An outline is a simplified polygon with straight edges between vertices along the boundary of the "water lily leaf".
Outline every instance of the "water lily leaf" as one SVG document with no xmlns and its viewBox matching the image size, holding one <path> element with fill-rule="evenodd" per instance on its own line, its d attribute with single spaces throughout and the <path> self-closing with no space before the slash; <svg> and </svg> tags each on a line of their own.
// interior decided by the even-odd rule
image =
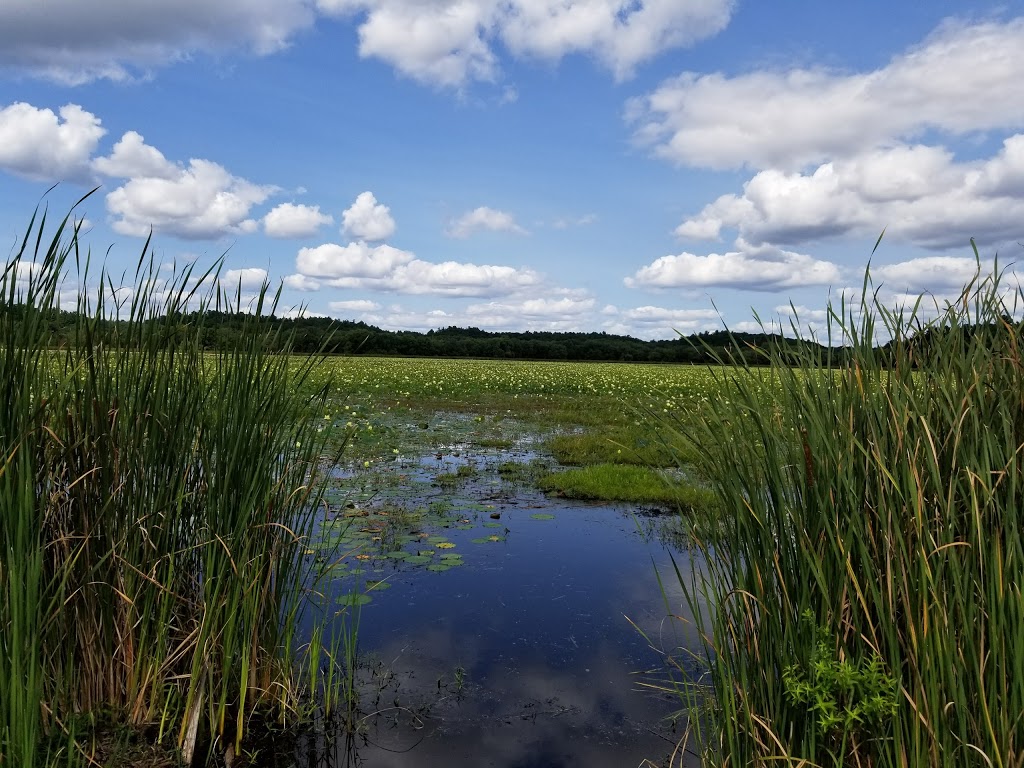
<svg viewBox="0 0 1024 768">
<path fill-rule="evenodd" d="M 426 566 L 426 570 L 434 572 L 443 572 L 449 570 L 452 566 L 452 565 L 441 563 L 437 563 Z"/>
<path fill-rule="evenodd" d="M 372 598 L 368 594 L 362 593 L 348 593 L 339 596 L 336 601 L 339 604 L 351 606 L 361 606 L 366 604 L 372 602 Z"/>
<path fill-rule="evenodd" d="M 481 544 L 488 543 L 489 539 L 486 537 L 481 537 L 479 538 L 475 538 L 471 540 L 472 543 L 477 544 Z"/>
<path fill-rule="evenodd" d="M 390 552 L 385 555 L 387 558 L 395 560 L 404 560 L 411 556 L 411 553 L 407 552 L 403 550 L 399 550 Z"/>
<path fill-rule="evenodd" d="M 393 585 L 389 582 L 381 580 L 366 580 L 366 585 L 367 591 L 378 591 L 391 588 Z"/>
<path fill-rule="evenodd" d="M 431 550 L 419 550 L 417 555 L 429 557 L 436 553 L 435 552 L 434 550 L 430 549 Z"/>
<path fill-rule="evenodd" d="M 441 542 L 435 545 L 437 549 L 452 549 L 456 547 L 455 543 L 449 542 Z"/>
<path fill-rule="evenodd" d="M 556 519 L 554 515 L 547 513 L 533 513 L 530 517 L 537 520 L 549 520 Z"/>
<path fill-rule="evenodd" d="M 416 555 L 414 556 L 410 556 L 403 561 L 410 564 L 420 565 L 430 563 L 432 559 L 430 556 Z"/>
<path fill-rule="evenodd" d="M 490 528 L 505 528 L 504 524 L 495 522 L 488 522 L 483 524 L 483 527 Z"/>
<path fill-rule="evenodd" d="M 463 559 L 463 555 L 456 553 L 448 553 L 440 555 L 440 560 L 447 562 L 456 561 L 460 561 Z"/>
</svg>

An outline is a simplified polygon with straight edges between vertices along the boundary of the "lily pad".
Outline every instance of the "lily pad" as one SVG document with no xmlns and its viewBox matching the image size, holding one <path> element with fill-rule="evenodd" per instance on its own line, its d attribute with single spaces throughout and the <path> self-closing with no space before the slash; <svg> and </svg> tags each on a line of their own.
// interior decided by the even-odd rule
<svg viewBox="0 0 1024 768">
<path fill-rule="evenodd" d="M 443 572 L 448 570 L 454 566 L 447 564 L 441 563 L 437 563 L 426 566 L 426 570 L 434 572 Z"/>
<path fill-rule="evenodd" d="M 430 563 L 432 560 L 431 556 L 415 555 L 407 558 L 403 561 L 410 564 L 421 565 Z"/>
<path fill-rule="evenodd" d="M 372 598 L 368 594 L 362 593 L 349 593 L 339 596 L 336 601 L 336 602 L 343 605 L 354 606 L 361 606 L 366 604 L 372 602 Z"/>
<path fill-rule="evenodd" d="M 483 524 L 483 527 L 490 528 L 505 528 L 504 524 L 495 522 L 488 522 Z"/>
<path fill-rule="evenodd" d="M 440 559 L 444 562 L 461 562 L 463 559 L 463 555 L 459 554 L 451 553 L 446 554 L 441 554 Z"/>
<path fill-rule="evenodd" d="M 435 545 L 437 549 L 452 549 L 456 547 L 454 543 L 445 541 L 447 542 L 441 542 Z"/>
<path fill-rule="evenodd" d="M 388 589 L 394 586 L 390 583 L 382 580 L 367 580 L 366 585 L 367 591 L 378 591 Z"/>
<path fill-rule="evenodd" d="M 419 550 L 417 555 L 429 557 L 435 554 L 435 552 L 432 548 L 428 550 Z"/>
<path fill-rule="evenodd" d="M 479 538 L 475 538 L 471 540 L 472 543 L 477 544 L 483 544 L 488 543 L 489 539 L 486 537 L 481 537 Z"/>
<path fill-rule="evenodd" d="M 395 560 L 404 560 L 408 559 L 411 555 L 410 553 L 403 550 L 398 550 L 388 553 L 386 556 L 387 558 Z"/>
<path fill-rule="evenodd" d="M 549 520 L 556 519 L 554 515 L 547 513 L 533 513 L 530 517 L 537 520 Z"/>
</svg>

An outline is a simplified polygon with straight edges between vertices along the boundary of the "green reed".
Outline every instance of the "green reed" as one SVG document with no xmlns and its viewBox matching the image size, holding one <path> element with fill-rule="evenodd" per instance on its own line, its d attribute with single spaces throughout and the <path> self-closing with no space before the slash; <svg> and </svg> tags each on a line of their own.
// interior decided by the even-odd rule
<svg viewBox="0 0 1024 768">
<path fill-rule="evenodd" d="M 189 268 L 167 275 L 157 270 L 145 246 L 127 292 L 104 269 L 92 269 L 69 217 L 47 239 L 46 214 L 34 219 L 0 279 L 0 371 L 5 407 L 0 413 L 0 547 L 0 764 L 19 768 L 90 761 L 90 742 L 83 738 L 95 713 L 108 713 L 125 725 L 156 724 L 163 741 L 190 762 L 203 744 L 207 754 L 238 753 L 254 716 L 288 722 L 301 717 L 317 688 L 329 704 L 342 685 L 336 673 L 328 691 L 297 653 L 320 655 L 318 644 L 296 642 L 317 574 L 306 549 L 316 527 L 324 477 L 339 458 L 321 425 L 331 382 L 309 383 L 319 359 L 272 354 L 290 342 L 256 328 L 256 317 L 275 312 L 278 298 L 265 287 L 252 299 L 219 283 L 217 269 L 201 273 Z M 247 311 L 253 322 L 232 350 L 203 351 L 203 314 L 182 317 L 194 310 Z M 77 315 L 74 346 L 52 348 L 49 327 L 63 295 Z"/>
<path fill-rule="evenodd" d="M 691 748 L 700 751 L 705 765 L 936 766 L 1023 766 L 1024 754 L 1024 325 L 1008 310 L 1023 297 L 989 278 L 972 281 L 958 301 L 927 313 L 924 299 L 899 312 L 886 308 L 867 289 L 861 304 L 831 306 L 826 342 L 847 347 L 842 353 L 806 351 L 794 367 L 790 351 L 766 350 L 768 370 L 722 369 L 717 373 L 726 396 L 686 426 L 722 506 L 712 514 L 691 513 L 698 566 L 680 576 L 705 648 L 706 675 L 679 688 L 691 707 Z"/>
</svg>

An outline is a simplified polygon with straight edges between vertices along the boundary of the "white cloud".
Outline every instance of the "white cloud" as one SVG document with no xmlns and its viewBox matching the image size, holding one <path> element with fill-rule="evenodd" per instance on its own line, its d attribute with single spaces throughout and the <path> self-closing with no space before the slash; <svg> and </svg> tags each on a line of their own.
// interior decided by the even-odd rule
<svg viewBox="0 0 1024 768">
<path fill-rule="evenodd" d="M 511 267 L 453 262 L 433 263 L 415 259 L 397 267 L 388 275 L 381 277 L 340 277 L 330 281 L 335 287 L 356 288 L 400 293 L 458 297 L 489 297 L 513 294 L 528 288 L 542 284 L 541 276 L 532 270 Z"/>
<path fill-rule="evenodd" d="M 319 7 L 329 14 L 365 16 L 359 28 L 360 56 L 383 59 L 407 76 L 428 83 L 460 88 L 470 81 L 496 81 L 500 69 L 494 45 L 499 42 L 515 56 L 556 61 L 571 53 L 584 53 L 597 59 L 621 79 L 629 76 L 637 65 L 665 50 L 688 45 L 717 33 L 729 22 L 734 0 L 433 0 L 413 4 L 405 0 L 318 0 Z"/>
<path fill-rule="evenodd" d="M 689 289 L 714 286 L 729 287 L 762 291 L 771 291 L 809 285 L 825 285 L 836 283 L 840 278 L 839 268 L 833 263 L 815 259 L 808 255 L 783 250 L 768 246 L 755 247 L 742 241 L 737 241 L 737 250 L 721 254 L 715 253 L 703 256 L 686 253 L 665 256 L 642 268 L 624 281 L 628 287 L 658 289 L 684 288 Z"/>
<path fill-rule="evenodd" d="M 682 237 L 706 239 L 719 237 L 723 229 L 733 229 L 750 242 L 795 245 L 848 234 L 871 238 L 886 228 L 887 237 L 911 242 L 922 247 L 940 249 L 966 245 L 971 236 L 986 244 L 1005 242 L 1019 236 L 1024 214 L 1024 133 L 1006 139 L 1001 150 L 989 159 L 957 163 L 950 152 L 940 147 L 901 145 L 827 163 L 806 174 L 772 169 L 759 172 L 744 185 L 743 194 L 723 195 L 677 227 L 676 233 Z"/>
<path fill-rule="evenodd" d="M 361 240 L 344 246 L 330 243 L 311 248 L 300 248 L 296 263 L 298 272 L 305 276 L 322 279 L 335 287 L 424 295 L 480 297 L 507 295 L 542 283 L 541 276 L 532 270 L 509 267 L 452 262 L 433 263 L 417 259 L 414 254 L 385 244 L 373 246 Z"/>
<path fill-rule="evenodd" d="M 234 269 L 228 270 L 221 276 L 220 281 L 223 286 L 227 288 L 236 288 L 240 286 L 242 290 L 261 288 L 267 280 L 268 274 L 266 269 L 249 267 L 249 268 Z"/>
<path fill-rule="evenodd" d="M 371 312 L 380 309 L 380 304 L 369 300 L 346 300 L 344 301 L 334 301 L 329 303 L 329 308 L 334 312 L 351 312 L 360 313 Z"/>
<path fill-rule="evenodd" d="M 35 180 L 51 181 L 87 179 L 89 172 L 89 160 L 105 132 L 99 118 L 75 104 L 68 104 L 60 108 L 59 115 L 48 109 L 35 107 L 23 102 L 17 102 L 0 109 L 0 169 Z"/>
<path fill-rule="evenodd" d="M 113 226 L 118 233 L 134 236 L 146 236 L 151 229 L 188 239 L 216 238 L 228 234 L 252 233 L 259 225 L 249 216 L 252 207 L 263 202 L 275 191 L 275 187 L 258 185 L 232 175 L 219 165 L 207 160 L 191 159 L 187 168 L 175 166 L 171 177 L 135 177 L 106 196 L 107 210 L 116 217 Z"/>
<path fill-rule="evenodd" d="M 92 163 L 92 167 L 98 172 L 107 176 L 119 178 L 147 177 L 166 179 L 172 179 L 181 171 L 178 167 L 168 161 L 162 153 L 154 147 L 145 144 L 144 137 L 135 131 L 130 131 L 125 133 L 115 145 L 110 156 L 97 158 Z"/>
<path fill-rule="evenodd" d="M 327 214 L 321 213 L 319 206 L 309 206 L 300 204 L 282 203 L 274 208 L 263 217 L 264 232 L 269 236 L 279 238 L 294 238 L 307 237 L 315 234 L 321 226 L 333 223 L 333 217 Z"/>
<path fill-rule="evenodd" d="M 383 279 L 392 274 L 397 267 L 407 264 L 415 258 L 413 253 L 394 248 L 388 245 L 371 246 L 361 240 L 344 246 L 328 243 L 312 248 L 301 248 L 297 257 L 297 269 L 302 274 L 318 278 Z"/>
<path fill-rule="evenodd" d="M 647 305 L 621 310 L 611 306 L 605 307 L 602 313 L 606 318 L 603 323 L 603 327 L 606 332 L 649 339 L 658 338 L 673 338 L 681 334 L 688 335 L 699 331 L 720 327 L 719 316 L 714 309 L 676 309 Z"/>
<path fill-rule="evenodd" d="M 517 224 L 513 216 L 506 212 L 486 207 L 479 207 L 466 213 L 451 222 L 445 233 L 450 237 L 464 239 L 477 232 L 486 230 L 491 231 L 502 231 L 520 234 L 527 234 L 526 230 Z"/>
<path fill-rule="evenodd" d="M 5 0 L 0 5 L 0 68 L 19 70 L 68 84 L 81 84 L 101 77 L 116 80 L 131 78 L 149 68 L 182 59 L 196 52 L 215 52 L 239 48 L 259 54 L 271 53 L 285 47 L 296 32 L 312 26 L 315 16 L 308 0 L 149 0 L 138 2 L 59 0 Z"/>
<path fill-rule="evenodd" d="M 359 194 L 351 206 L 343 212 L 343 232 L 349 236 L 363 240 L 376 241 L 385 240 L 394 234 L 396 227 L 388 207 L 378 202 L 372 192 L 366 191 Z"/>
<path fill-rule="evenodd" d="M 985 274 L 991 273 L 991 269 L 973 258 L 944 256 L 928 256 L 888 265 L 875 266 L 871 268 L 871 278 L 875 285 L 882 284 L 892 291 L 919 293 L 923 291 L 958 291 L 970 282 L 980 271 Z"/>
<path fill-rule="evenodd" d="M 435 309 L 426 311 L 406 309 L 399 305 L 392 305 L 384 311 L 368 310 L 363 312 L 360 319 L 383 328 L 423 331 L 445 327 L 475 327 L 496 331 L 585 331 L 593 328 L 592 317 L 595 301 L 587 297 L 567 297 L 554 290 L 551 295 L 517 301 L 504 300 L 471 304 L 458 310 L 448 311 Z M 342 302 L 356 304 L 362 302 Z"/>
<path fill-rule="evenodd" d="M 944 24 L 921 45 L 893 58 L 886 66 L 869 72 L 847 73 L 820 68 L 754 72 L 733 77 L 689 72 L 663 83 L 654 92 L 629 104 L 628 115 L 637 125 L 636 138 L 659 155 L 681 164 L 722 169 L 740 167 L 798 169 L 836 157 L 846 157 L 901 140 L 913 139 L 932 129 L 952 136 L 1023 126 L 1024 102 L 1020 97 L 1020 83 L 1024 81 L 1024 17 L 1005 23 L 992 22 L 969 24 L 952 19 Z"/>
<path fill-rule="evenodd" d="M 300 274 L 292 274 L 283 278 L 283 285 L 287 288 L 304 292 L 316 291 L 320 289 L 320 282 Z"/>
</svg>

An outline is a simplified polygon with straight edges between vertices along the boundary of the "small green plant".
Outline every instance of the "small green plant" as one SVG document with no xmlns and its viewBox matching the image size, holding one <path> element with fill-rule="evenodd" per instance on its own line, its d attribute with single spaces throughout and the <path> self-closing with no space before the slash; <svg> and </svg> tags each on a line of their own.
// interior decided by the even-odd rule
<svg viewBox="0 0 1024 768">
<path fill-rule="evenodd" d="M 853 661 L 836 653 L 834 641 L 825 626 L 816 626 L 814 616 L 808 609 L 802 615 L 801 622 L 815 638 L 810 657 L 805 664 L 792 664 L 783 669 L 783 681 L 786 693 L 792 703 L 806 706 L 809 713 L 814 714 L 818 733 L 844 745 L 849 738 L 867 730 L 877 735 L 877 729 L 884 724 L 884 718 L 896 713 L 898 699 L 899 679 L 885 674 L 884 660 L 876 653 L 872 653 L 867 661 Z"/>
</svg>

